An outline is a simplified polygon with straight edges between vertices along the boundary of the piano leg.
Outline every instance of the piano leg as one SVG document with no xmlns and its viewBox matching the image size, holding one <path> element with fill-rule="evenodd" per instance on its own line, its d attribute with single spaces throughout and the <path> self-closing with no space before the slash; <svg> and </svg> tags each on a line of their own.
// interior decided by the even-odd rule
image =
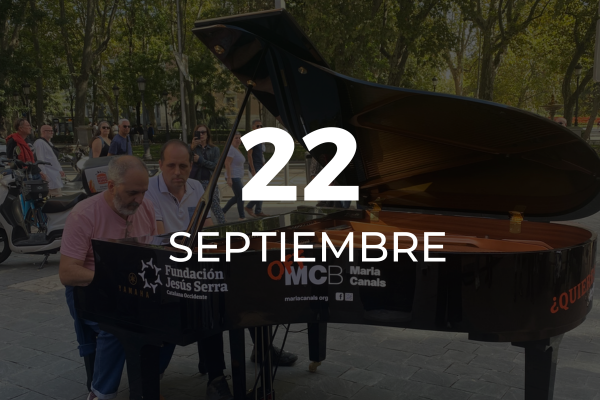
<svg viewBox="0 0 600 400">
<path fill-rule="evenodd" d="M 512 343 L 513 345 L 525 348 L 525 400 L 551 400 L 553 399 L 558 350 L 563 335 L 559 335 L 548 339 L 526 342 Z"/>
<path fill-rule="evenodd" d="M 252 398 L 258 397 L 256 398 L 263 400 L 271 400 L 275 398 L 272 388 L 273 378 L 273 363 L 274 363 L 271 339 L 273 335 L 272 326 L 268 325 L 250 329 L 256 329 L 255 338 L 255 342 L 256 360 L 259 364 L 259 380 L 254 386 Z"/>
<path fill-rule="evenodd" d="M 327 327 L 327 323 L 308 323 L 308 330 L 309 358 L 311 362 L 309 365 L 309 372 L 316 372 L 317 368 L 326 357 L 326 349 Z"/>
<path fill-rule="evenodd" d="M 246 361 L 245 356 L 245 342 L 244 329 L 234 329 L 229 331 L 230 348 L 231 356 L 232 382 L 234 399 L 241 400 L 245 399 L 246 393 L 246 369 L 245 365 Z"/>
<path fill-rule="evenodd" d="M 159 400 L 160 396 L 160 374 L 159 369 L 161 348 L 159 343 L 148 343 L 146 336 L 133 334 L 127 331 L 117 332 L 111 328 L 113 334 L 120 340 L 124 348 L 130 391 L 130 400 Z"/>
</svg>

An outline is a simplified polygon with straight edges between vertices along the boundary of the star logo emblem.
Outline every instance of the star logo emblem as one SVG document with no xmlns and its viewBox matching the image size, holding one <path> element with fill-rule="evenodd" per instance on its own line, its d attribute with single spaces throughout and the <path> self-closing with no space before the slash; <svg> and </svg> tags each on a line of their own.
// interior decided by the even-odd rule
<svg viewBox="0 0 600 400">
<path fill-rule="evenodd" d="M 144 261 L 141 261 L 141 270 L 138 274 L 144 282 L 143 288 L 153 289 L 153 293 L 156 293 L 156 288 L 163 285 L 160 279 L 159 271 L 163 270 L 157 267 L 153 262 L 153 259 L 149 259 L 151 260 L 145 264 Z"/>
</svg>

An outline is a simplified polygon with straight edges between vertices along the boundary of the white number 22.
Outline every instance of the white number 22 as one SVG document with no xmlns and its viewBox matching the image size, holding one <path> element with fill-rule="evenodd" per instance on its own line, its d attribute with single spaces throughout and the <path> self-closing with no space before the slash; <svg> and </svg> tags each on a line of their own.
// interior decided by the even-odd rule
<svg viewBox="0 0 600 400">
<path fill-rule="evenodd" d="M 356 151 L 356 142 L 353 136 L 345 130 L 333 127 L 329 127 L 314 131 L 304 137 L 304 141 L 309 151 L 323 143 L 334 143 L 337 148 L 336 154 L 314 179 L 306 186 L 304 200 L 311 201 L 358 201 L 358 186 L 329 186 L 351 161 Z M 294 141 L 288 133 L 278 128 L 263 128 L 249 132 L 241 138 L 246 149 L 250 149 L 255 146 L 265 142 L 272 143 L 276 149 L 268 163 L 272 165 L 268 169 L 264 167 L 243 187 L 242 192 L 243 201 L 296 201 L 296 188 L 292 186 L 268 186 L 269 182 L 283 169 L 292 156 L 294 149 Z"/>
</svg>

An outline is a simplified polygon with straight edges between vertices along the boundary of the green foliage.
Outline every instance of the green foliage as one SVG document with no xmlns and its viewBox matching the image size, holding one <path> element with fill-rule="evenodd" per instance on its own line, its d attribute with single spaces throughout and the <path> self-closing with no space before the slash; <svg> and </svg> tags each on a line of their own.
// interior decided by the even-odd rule
<svg viewBox="0 0 600 400">
<path fill-rule="evenodd" d="M 357 78 L 379 83 L 432 91 L 432 77 L 438 78 L 437 91 L 475 96 L 486 73 L 482 61 L 486 45 L 492 57 L 492 94 L 495 101 L 542 114 L 552 94 L 560 102 L 572 102 L 579 95 L 580 115 L 591 112 L 593 95 L 589 81 L 582 81 L 592 66 L 593 38 L 589 39 L 589 28 L 595 23 L 597 3 L 560 0 L 542 0 L 535 9 L 534 18 L 524 25 L 536 0 L 329 0 L 287 0 L 287 8 L 334 71 Z M 21 85 L 26 79 L 31 85 L 30 104 L 35 115 L 36 79 L 42 78 L 43 112 L 57 117 L 71 115 L 77 103 L 85 102 L 97 115 L 102 107 L 110 119 L 115 119 L 116 105 L 112 85 L 120 86 L 118 113 L 135 123 L 143 107 L 136 81 L 141 75 L 146 79 L 145 106 L 152 123 L 156 103 L 165 111 L 160 94 L 168 92 L 169 126 L 181 126 L 179 72 L 174 54 L 178 46 L 175 1 L 158 0 L 34 0 L 34 11 L 29 0 L 0 0 L 0 47 L 0 115 L 6 124 L 26 111 Z M 207 122 L 211 127 L 229 129 L 225 106 L 218 101 L 225 94 L 239 91 L 243 88 L 190 31 L 195 20 L 272 9 L 274 0 L 233 1 L 215 0 L 192 1 L 181 0 L 183 19 L 183 51 L 186 56 L 191 81 L 186 83 L 189 131 L 194 123 Z M 81 73 L 88 5 L 93 3 L 96 17 L 91 33 L 93 54 L 86 97 L 77 98 L 75 85 Z M 584 66 L 581 88 L 577 88 L 572 69 L 578 61 Z M 108 32 L 110 11 L 115 1 L 118 5 L 114 20 Z M 21 97 L 16 102 L 11 94 L 17 90 Z M 65 4 L 64 18 L 61 14 L 60 2 Z M 66 41 L 60 30 L 64 28 L 68 34 Z"/>
</svg>

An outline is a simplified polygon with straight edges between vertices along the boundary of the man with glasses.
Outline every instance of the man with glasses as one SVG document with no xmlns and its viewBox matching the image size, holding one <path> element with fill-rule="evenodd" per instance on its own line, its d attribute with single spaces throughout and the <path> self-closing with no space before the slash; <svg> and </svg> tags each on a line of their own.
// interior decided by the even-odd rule
<svg viewBox="0 0 600 400">
<path fill-rule="evenodd" d="M 41 165 L 39 166 L 42 172 L 46 175 L 49 189 L 49 195 L 52 197 L 62 197 L 62 187 L 64 186 L 62 178 L 66 176 L 58 160 L 59 151 L 58 151 L 51 142 L 54 132 L 51 126 L 47 125 L 43 125 L 40 129 L 40 138 L 34 142 L 35 154 L 38 160 L 50 163 L 50 165 Z"/>
<path fill-rule="evenodd" d="M 113 138 L 108 151 L 108 156 L 121 155 L 132 155 L 132 147 L 129 135 L 130 130 L 131 126 L 129 121 L 126 119 L 120 119 L 118 126 L 119 127 L 118 134 Z"/>
<path fill-rule="evenodd" d="M 162 172 L 149 180 L 149 186 L 147 196 L 154 206 L 158 234 L 186 231 L 195 210 L 204 193 L 204 189 L 200 182 L 189 178 L 192 164 L 193 154 L 188 146 L 183 142 L 177 139 L 171 139 L 162 146 L 160 153 L 159 165 Z M 219 333 L 211 336 L 200 338 L 198 342 L 198 349 L 200 356 L 199 367 L 200 373 L 208 373 L 208 379 L 206 393 L 206 400 L 229 400 L 233 399 L 226 379 L 224 375 L 225 365 L 223 347 L 223 334 Z M 207 218 L 203 227 L 212 226 L 211 218 Z"/>
<path fill-rule="evenodd" d="M 264 165 L 264 158 L 263 154 L 264 150 L 263 143 L 261 143 L 248 150 L 247 155 L 250 171 L 253 177 Z M 245 212 L 254 217 L 266 217 L 269 215 L 262 213 L 262 201 L 250 201 L 245 208 Z M 252 130 L 259 129 L 263 127 L 261 120 L 254 120 L 252 123 Z M 255 207 L 255 210 L 252 209 Z"/>
<path fill-rule="evenodd" d="M 91 240 L 96 238 L 119 239 L 157 234 L 153 204 L 149 200 L 144 198 L 149 182 L 148 170 L 143 161 L 136 157 L 127 155 L 110 160 L 108 167 L 108 189 L 102 193 L 78 203 L 68 217 L 64 229 L 59 270 L 59 276 L 62 284 L 66 286 L 67 305 L 75 322 L 81 357 L 95 353 L 94 369 L 90 392 L 86 400 L 109 399 L 116 398 L 125 361 L 125 353 L 122 345 L 116 337 L 100 329 L 97 323 L 90 321 L 80 321 L 75 312 L 73 300 L 73 286 L 88 286 L 94 278 L 95 263 Z M 164 372 L 174 351 L 175 345 L 165 344 L 161 349 L 159 371 Z M 77 328 L 83 325 L 94 330 L 97 334 L 95 342 L 82 330 Z"/>
</svg>

